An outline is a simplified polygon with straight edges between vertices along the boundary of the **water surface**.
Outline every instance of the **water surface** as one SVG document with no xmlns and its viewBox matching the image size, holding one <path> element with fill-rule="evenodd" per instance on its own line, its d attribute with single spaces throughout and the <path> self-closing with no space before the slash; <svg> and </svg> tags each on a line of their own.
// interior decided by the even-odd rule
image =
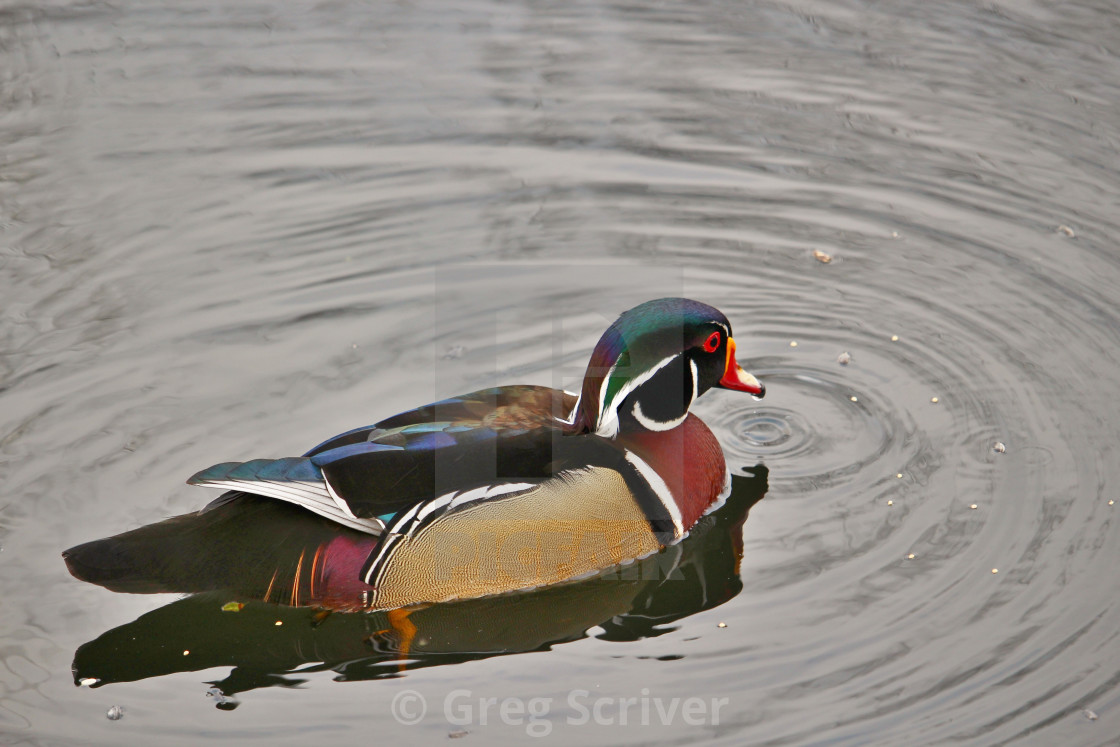
<svg viewBox="0 0 1120 747">
<path fill-rule="evenodd" d="M 1120 17 L 1110 3 L 985 2 L 395 3 L 56 2 L 0 5 L 0 740 L 12 744 L 370 743 L 448 738 L 510 742 L 526 737 L 525 724 L 450 724 L 441 708 L 449 694 L 551 699 L 550 738 L 595 743 L 1105 745 L 1120 733 L 1120 590 L 1116 576 L 1120 354 L 1118 211 L 1120 204 Z M 721 540 L 680 549 L 703 561 L 663 597 L 635 587 L 604 599 L 594 586 L 496 603 L 498 611 L 430 612 L 433 623 L 507 619 L 523 635 L 459 641 L 447 660 L 404 670 L 361 641 L 380 630 L 372 616 L 332 617 L 313 630 L 309 609 L 248 607 L 247 623 L 214 622 L 216 598 L 119 595 L 71 579 L 58 556 L 63 548 L 199 508 L 213 496 L 182 481 L 213 462 L 300 453 L 329 435 L 447 395 L 508 382 L 574 387 L 597 336 L 621 310 L 657 295 L 686 295 L 718 306 L 733 321 L 742 359 L 768 386 L 762 403 L 714 391 L 695 408 L 721 439 L 750 514 L 720 516 Z M 571 724 L 568 697 L 653 697 L 729 699 L 716 725 Z M 150 647 L 103 658 L 101 687 L 75 687 L 73 671 L 93 643 L 140 630 Z M 212 645 L 205 669 L 188 669 L 160 658 L 191 634 Z M 413 726 L 392 719 L 391 702 L 407 689 L 428 699 L 428 714 Z M 570 627 L 529 635 L 530 621 L 577 610 Z M 720 593 L 688 598 L 712 572 L 731 583 Z M 267 650 L 271 614 L 289 622 L 279 649 Z M 638 601 L 661 606 L 644 619 Z"/>
</svg>

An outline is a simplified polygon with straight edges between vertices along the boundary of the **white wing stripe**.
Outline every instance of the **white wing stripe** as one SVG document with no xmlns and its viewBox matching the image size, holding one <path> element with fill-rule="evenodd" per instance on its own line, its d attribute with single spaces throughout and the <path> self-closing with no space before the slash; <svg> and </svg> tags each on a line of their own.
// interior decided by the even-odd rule
<svg viewBox="0 0 1120 747">
<path fill-rule="evenodd" d="M 223 489 L 236 490 L 288 502 L 302 507 L 339 524 L 368 534 L 379 535 L 384 531 L 384 523 L 377 518 L 360 519 L 345 515 L 333 502 L 326 500 L 315 491 L 303 492 L 296 490 L 282 488 L 277 483 L 231 480 L 200 482 L 203 486 Z M 291 483 L 302 485 L 307 483 Z"/>
<path fill-rule="evenodd" d="M 350 509 L 346 501 L 339 497 L 324 475 L 324 485 L 329 496 L 345 515 L 356 520 L 357 518 Z"/>
</svg>

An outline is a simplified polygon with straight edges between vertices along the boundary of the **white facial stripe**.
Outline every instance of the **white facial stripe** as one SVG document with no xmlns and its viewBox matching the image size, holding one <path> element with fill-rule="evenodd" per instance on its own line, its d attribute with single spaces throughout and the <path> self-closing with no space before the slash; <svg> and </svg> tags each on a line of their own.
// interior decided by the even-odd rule
<svg viewBox="0 0 1120 747">
<path fill-rule="evenodd" d="M 692 376 L 692 394 L 691 399 L 686 411 L 694 404 L 698 396 L 698 380 L 699 376 L 698 371 L 698 367 L 694 359 L 689 359 Z"/>
<path fill-rule="evenodd" d="M 689 409 L 698 396 L 698 368 L 695 360 L 689 359 L 690 368 L 692 377 L 692 393 L 690 401 L 686 407 L 684 413 L 678 418 L 668 421 L 657 421 L 645 415 L 640 406 L 640 401 L 635 400 L 631 413 L 637 422 L 648 430 L 660 432 L 669 430 L 678 426 L 687 418 Z"/>
<path fill-rule="evenodd" d="M 612 375 L 616 369 L 617 365 L 617 361 L 610 367 L 601 384 L 600 389 L 599 406 L 598 413 L 597 432 L 601 426 L 599 426 L 603 421 L 606 403 L 605 399 L 607 395 L 607 388 Z"/>
<path fill-rule="evenodd" d="M 642 385 L 663 368 L 679 357 L 680 353 L 676 353 L 662 360 L 653 367 L 637 377 L 627 382 L 612 400 L 609 406 L 605 410 L 602 403 L 606 395 L 606 388 L 609 378 L 605 379 L 601 389 L 601 404 L 596 432 L 600 436 L 612 438 L 618 433 L 618 417 L 617 408 L 633 390 Z M 610 372 L 614 371 L 613 365 Z"/>
<path fill-rule="evenodd" d="M 669 488 L 659 474 L 643 460 L 632 452 L 626 451 L 626 458 L 645 479 L 668 513 L 674 525 L 674 539 L 678 541 L 684 534 L 683 520 L 674 498 Z"/>
</svg>

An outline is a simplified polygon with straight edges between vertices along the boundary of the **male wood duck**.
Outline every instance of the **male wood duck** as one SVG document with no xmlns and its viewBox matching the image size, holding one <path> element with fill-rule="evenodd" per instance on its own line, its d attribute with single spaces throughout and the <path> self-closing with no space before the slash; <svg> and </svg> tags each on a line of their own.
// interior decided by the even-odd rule
<svg viewBox="0 0 1120 747">
<path fill-rule="evenodd" d="M 338 531 L 306 553 L 301 549 L 292 584 L 292 597 L 321 598 L 361 594 L 364 608 L 385 609 L 483 596 L 567 581 L 646 556 L 682 540 L 700 517 L 721 504 L 731 480 L 717 439 L 688 408 L 707 390 L 715 386 L 763 397 L 764 385 L 737 364 L 730 323 L 718 309 L 686 298 L 667 298 L 646 302 L 620 315 L 595 346 L 578 395 L 539 386 L 510 386 L 488 389 L 434 403 L 331 438 L 300 457 L 219 464 L 194 475 L 188 483 L 229 490 L 190 520 L 217 522 L 225 515 L 246 521 L 264 497 L 294 504 L 328 519 Z M 181 518 L 70 549 L 63 555 L 74 575 L 112 588 L 124 556 L 130 554 L 128 538 L 151 545 L 189 526 Z"/>
</svg>

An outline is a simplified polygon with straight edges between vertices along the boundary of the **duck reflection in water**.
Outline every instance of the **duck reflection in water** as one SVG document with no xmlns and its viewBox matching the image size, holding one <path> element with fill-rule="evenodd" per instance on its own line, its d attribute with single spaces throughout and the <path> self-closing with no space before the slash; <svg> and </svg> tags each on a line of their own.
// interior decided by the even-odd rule
<svg viewBox="0 0 1120 747">
<path fill-rule="evenodd" d="M 79 647 L 72 666 L 76 683 L 109 684 L 226 666 L 234 668 L 225 679 L 212 683 L 225 696 L 267 686 L 295 686 L 304 681 L 292 673 L 334 670 L 343 682 L 399 676 L 403 670 L 548 649 L 553 645 L 586 638 L 588 629 L 600 627 L 599 638 L 622 642 L 657 636 L 673 629 L 671 622 L 727 602 L 741 590 L 742 529 L 749 510 L 767 490 L 767 469 L 760 464 L 742 475 L 732 474 L 732 490 L 724 506 L 700 519 L 685 540 L 646 558 L 579 581 L 482 598 L 392 610 L 362 612 L 362 593 L 317 600 L 306 569 L 317 550 L 340 541 L 360 543 L 364 537 L 288 504 L 248 496 L 232 511 L 185 515 L 127 533 L 131 542 L 116 549 L 131 556 L 127 575 L 69 564 L 75 576 L 118 592 L 189 592 L 193 594 L 146 614 Z M 135 565 L 135 553 L 150 553 L 150 564 Z M 219 698 L 219 708 L 237 702 Z"/>
</svg>

